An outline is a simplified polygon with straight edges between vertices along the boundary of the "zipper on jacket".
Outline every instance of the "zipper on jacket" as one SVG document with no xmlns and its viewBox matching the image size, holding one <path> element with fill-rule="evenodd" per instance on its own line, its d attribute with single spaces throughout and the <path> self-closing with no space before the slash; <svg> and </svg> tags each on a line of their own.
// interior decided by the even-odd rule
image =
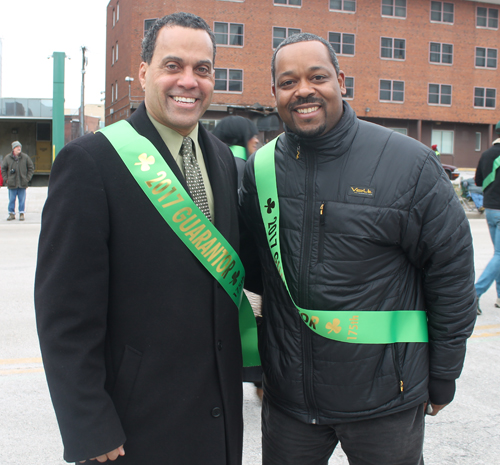
<svg viewBox="0 0 500 465">
<path fill-rule="evenodd" d="M 320 215 L 319 228 L 318 251 L 318 262 L 323 262 L 324 244 L 325 225 L 326 221 L 326 203 L 323 202 L 320 207 Z"/>
<path fill-rule="evenodd" d="M 300 151 L 300 142 L 297 146 L 296 160 L 297 159 L 299 159 Z"/>
<path fill-rule="evenodd" d="M 304 157 L 306 169 L 306 180 L 305 196 L 306 200 L 303 218 L 303 230 L 299 269 L 298 272 L 298 289 L 297 304 L 301 307 L 308 308 L 309 304 L 308 293 L 308 285 L 309 269 L 311 254 L 314 223 L 313 222 L 315 214 L 314 207 L 314 189 L 316 170 L 316 161 L 314 157 L 308 157 L 306 154 Z M 312 331 L 301 322 L 301 333 L 303 342 L 302 347 L 304 393 L 306 406 L 311 416 L 311 423 L 316 424 L 318 416 L 316 404 L 314 396 L 313 377 L 314 370 L 312 348 Z"/>
<path fill-rule="evenodd" d="M 399 394 L 404 397 L 404 383 L 402 377 L 400 366 L 400 360 L 398 347 L 397 343 L 392 345 L 393 353 L 393 360 L 396 373 L 396 375 L 398 382 Z"/>
</svg>

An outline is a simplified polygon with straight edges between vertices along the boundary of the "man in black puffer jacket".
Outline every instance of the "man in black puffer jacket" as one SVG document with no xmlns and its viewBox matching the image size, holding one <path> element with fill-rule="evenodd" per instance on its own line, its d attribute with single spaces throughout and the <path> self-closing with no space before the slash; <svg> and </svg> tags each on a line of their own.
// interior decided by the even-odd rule
<svg viewBox="0 0 500 465">
<path fill-rule="evenodd" d="M 344 78 L 333 50 L 327 41 L 311 34 L 297 34 L 285 40 L 276 50 L 272 60 L 273 88 L 279 114 L 287 126 L 275 148 L 276 181 L 280 211 L 281 260 L 290 296 L 276 268 L 266 237 L 275 230 L 263 224 L 260 209 L 265 205 L 270 212 L 274 205 L 271 198 L 257 198 L 254 156 L 248 161 L 240 194 L 241 212 L 259 254 L 246 247 L 247 287 L 257 292 L 263 283 L 263 320 L 260 344 L 264 372 L 263 435 L 263 465 L 325 465 L 339 440 L 351 464 L 411 465 L 423 463 L 424 408 L 433 416 L 452 400 L 465 357 L 466 340 L 472 332 L 476 313 L 472 242 L 468 222 L 452 187 L 434 153 L 419 142 L 385 128 L 359 120 L 342 97 L 345 92 Z M 427 314 L 428 342 L 350 343 L 328 339 L 313 331 L 296 307 L 303 309 L 343 311 L 354 310 L 361 320 L 364 312 L 421 311 Z M 260 264 L 251 263 L 257 254 Z"/>
</svg>

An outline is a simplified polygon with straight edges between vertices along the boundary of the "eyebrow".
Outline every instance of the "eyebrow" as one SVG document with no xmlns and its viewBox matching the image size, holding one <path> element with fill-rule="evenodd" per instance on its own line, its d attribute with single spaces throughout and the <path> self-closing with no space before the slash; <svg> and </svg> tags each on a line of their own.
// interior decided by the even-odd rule
<svg viewBox="0 0 500 465">
<path fill-rule="evenodd" d="M 180 64 L 184 63 L 184 60 L 180 57 L 170 55 L 163 58 L 161 63 L 163 65 L 168 62 L 171 61 L 179 62 Z M 195 66 L 206 65 L 212 67 L 212 61 L 210 60 L 199 60 L 201 61 L 197 62 Z"/>
</svg>

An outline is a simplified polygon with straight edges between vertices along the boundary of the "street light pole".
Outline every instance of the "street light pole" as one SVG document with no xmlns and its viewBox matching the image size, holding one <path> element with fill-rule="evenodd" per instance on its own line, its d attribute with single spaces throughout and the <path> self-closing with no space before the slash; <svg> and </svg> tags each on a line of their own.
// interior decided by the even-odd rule
<svg viewBox="0 0 500 465">
<path fill-rule="evenodd" d="M 128 96 L 129 100 L 128 107 L 128 116 L 130 116 L 131 102 L 131 82 L 135 81 L 134 80 L 134 78 L 129 76 L 126 76 L 125 79 L 126 82 L 128 82 L 128 89 L 129 87 Z"/>
</svg>

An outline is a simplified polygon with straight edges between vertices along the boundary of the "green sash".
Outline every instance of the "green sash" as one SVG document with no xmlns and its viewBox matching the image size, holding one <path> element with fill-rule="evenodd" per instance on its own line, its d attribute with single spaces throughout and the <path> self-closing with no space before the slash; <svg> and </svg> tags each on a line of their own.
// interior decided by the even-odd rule
<svg viewBox="0 0 500 465">
<path fill-rule="evenodd" d="M 230 149 L 233 154 L 233 156 L 240 158 L 246 161 L 247 159 L 246 149 L 245 148 L 241 146 L 233 145 L 234 146 L 229 146 Z"/>
<path fill-rule="evenodd" d="M 257 329 L 252 309 L 243 290 L 245 272 L 240 259 L 229 243 L 194 203 L 161 155 L 150 141 L 136 132 L 128 122 L 120 121 L 99 131 L 109 140 L 140 187 L 159 213 L 180 239 L 203 265 L 222 286 L 239 309 L 239 323 L 244 366 L 255 366 L 260 365 L 257 343 Z"/>
<path fill-rule="evenodd" d="M 492 172 L 484 179 L 482 185 L 483 191 L 493 182 L 494 182 L 496 175 L 496 171 L 500 166 L 500 156 L 494 160 L 492 168 Z"/>
<path fill-rule="evenodd" d="M 275 162 L 275 148 L 278 137 L 257 151 L 254 165 L 256 184 L 263 222 L 266 230 L 269 247 L 278 271 L 286 288 L 304 323 L 317 334 L 329 339 L 343 342 L 363 344 L 386 344 L 400 342 L 428 342 L 426 311 L 366 311 L 346 310 L 342 311 L 330 310 L 311 310 L 300 308 L 294 303 L 287 284 L 282 264 L 280 245 L 280 225 L 279 200 L 276 183 Z"/>
</svg>

